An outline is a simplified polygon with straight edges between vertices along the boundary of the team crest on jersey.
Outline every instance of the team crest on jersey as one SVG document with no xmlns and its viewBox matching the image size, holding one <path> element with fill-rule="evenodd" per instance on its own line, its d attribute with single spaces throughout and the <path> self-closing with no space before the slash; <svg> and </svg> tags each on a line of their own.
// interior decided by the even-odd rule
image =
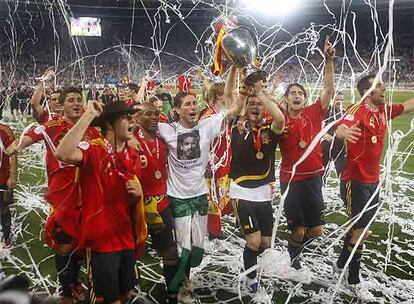
<svg viewBox="0 0 414 304">
<path fill-rule="evenodd" d="M 85 141 L 81 141 L 78 145 L 79 148 L 83 150 L 87 150 L 89 147 L 90 146 L 88 142 Z"/>
<path fill-rule="evenodd" d="M 42 134 L 45 129 L 46 129 L 44 125 L 41 125 L 37 126 L 34 130 L 34 132 L 38 135 Z"/>
</svg>

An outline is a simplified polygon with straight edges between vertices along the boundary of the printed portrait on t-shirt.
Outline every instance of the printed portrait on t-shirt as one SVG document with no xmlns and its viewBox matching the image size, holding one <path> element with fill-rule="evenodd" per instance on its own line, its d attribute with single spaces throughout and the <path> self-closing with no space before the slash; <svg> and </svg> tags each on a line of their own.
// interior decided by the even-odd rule
<svg viewBox="0 0 414 304">
<path fill-rule="evenodd" d="M 177 137 L 177 156 L 179 160 L 190 160 L 195 159 L 200 157 L 200 138 L 199 131 L 195 130 L 189 133 L 179 134 Z"/>
</svg>

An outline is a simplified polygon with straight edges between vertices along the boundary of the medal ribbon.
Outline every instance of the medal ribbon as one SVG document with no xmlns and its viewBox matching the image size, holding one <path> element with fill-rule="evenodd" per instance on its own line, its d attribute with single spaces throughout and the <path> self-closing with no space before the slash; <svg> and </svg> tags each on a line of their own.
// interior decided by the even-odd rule
<svg viewBox="0 0 414 304">
<path fill-rule="evenodd" d="M 262 143 L 260 133 L 262 129 L 262 127 L 260 127 L 257 132 L 257 134 L 256 135 L 253 131 L 253 137 L 255 150 L 258 152 L 261 151 L 262 145 Z"/>
</svg>

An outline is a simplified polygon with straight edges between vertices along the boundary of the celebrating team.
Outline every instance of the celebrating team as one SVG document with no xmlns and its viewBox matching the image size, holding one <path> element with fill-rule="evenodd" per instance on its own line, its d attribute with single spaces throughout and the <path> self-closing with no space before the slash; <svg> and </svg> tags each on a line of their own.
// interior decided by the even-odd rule
<svg viewBox="0 0 414 304">
<path fill-rule="evenodd" d="M 72 303 L 82 300 L 82 290 L 78 275 L 81 262 L 86 258 L 89 288 L 89 302 L 94 303 L 124 303 L 132 298 L 137 279 L 135 259 L 141 257 L 148 229 L 154 247 L 162 258 L 168 304 L 190 297 L 190 269 L 202 263 L 206 234 L 220 235 L 220 216 L 230 210 L 229 200 L 233 201 L 233 210 L 246 240 L 243 256 L 248 291 L 256 292 L 259 284 L 256 272 L 257 257 L 271 245 L 273 226 L 272 200 L 275 180 L 275 150 L 279 143 L 281 154 L 280 187 L 284 200 L 283 206 L 289 231 L 288 248 L 293 272 L 301 269 L 301 251 L 323 233 L 325 207 L 322 194 L 324 167 L 332 158 L 330 149 L 322 148 L 339 142 L 341 150 L 335 155 L 346 159 L 337 171 L 341 178 L 340 192 L 353 226 L 345 238 L 342 250 L 332 269 L 338 272 L 348 266 L 348 282 L 357 297 L 368 300 L 370 295 L 360 280 L 360 266 L 364 240 L 368 237 L 367 228 L 374 218 L 378 207 L 380 164 L 387 121 L 414 109 L 414 98 L 402 104 L 385 105 L 385 85 L 371 74 L 359 80 L 357 88 L 363 99 L 342 113 L 329 106 L 333 98 L 342 94 L 335 93 L 333 63 L 336 51 L 327 39 L 324 46 L 325 64 L 323 91 L 316 102 L 307 106 L 307 92 L 300 83 L 289 84 L 284 95 L 285 105 L 269 93 L 264 78 L 256 79 L 254 85 L 246 86 L 241 71 L 231 67 L 225 84 L 212 84 L 209 89 L 209 105 L 199 118 L 196 95 L 182 90 L 174 96 L 171 120 L 167 123 L 168 118 L 153 103 L 144 101 L 143 86 L 120 100 L 103 104 L 96 100 L 89 100 L 84 110 L 81 92 L 74 88 L 53 92 L 46 110 L 40 106 L 43 87 L 42 81 L 32 98 L 33 115 L 40 124 L 15 141 L 9 126 L 0 124 L 1 148 L 1 207 L 3 235 L 6 245 L 10 246 L 10 211 L 6 199 L 10 203 L 16 182 L 16 154 L 35 142 L 44 141 L 47 148 L 48 189 L 46 198 L 53 208 L 45 227 L 45 241 L 56 253 L 56 265 L 64 303 Z M 337 129 L 322 139 L 323 120 Z M 240 86 L 236 89 L 237 73 L 241 76 Z M 43 80 L 49 80 L 51 73 L 48 69 Z"/>
</svg>

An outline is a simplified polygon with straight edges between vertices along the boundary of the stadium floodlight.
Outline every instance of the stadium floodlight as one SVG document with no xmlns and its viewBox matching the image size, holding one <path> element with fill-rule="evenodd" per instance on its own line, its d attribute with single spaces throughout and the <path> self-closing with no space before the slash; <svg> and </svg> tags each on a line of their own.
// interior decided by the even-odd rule
<svg viewBox="0 0 414 304">
<path fill-rule="evenodd" d="M 292 12 L 299 7 L 300 0 L 240 0 L 240 4 L 248 11 L 255 11 L 262 14 L 274 16 L 281 16 L 279 17 L 285 16 Z"/>
</svg>

